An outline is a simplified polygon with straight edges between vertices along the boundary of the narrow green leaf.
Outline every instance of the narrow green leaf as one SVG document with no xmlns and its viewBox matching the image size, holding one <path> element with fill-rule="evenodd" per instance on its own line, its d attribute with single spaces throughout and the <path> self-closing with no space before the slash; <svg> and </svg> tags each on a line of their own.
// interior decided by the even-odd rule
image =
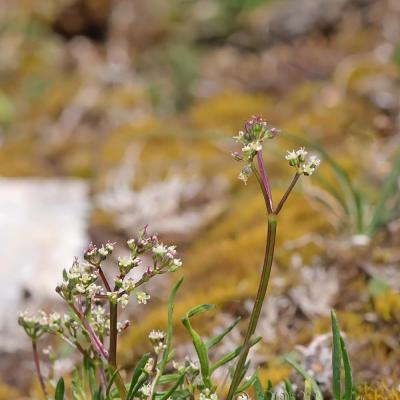
<svg viewBox="0 0 400 400">
<path fill-rule="evenodd" d="M 332 309 L 331 313 L 332 329 L 332 342 L 333 340 L 332 348 L 332 384 L 333 394 L 336 400 L 341 400 L 341 350 L 340 335 L 340 331 L 335 312 Z"/>
<path fill-rule="evenodd" d="M 340 340 L 342 353 L 344 369 L 345 377 L 345 391 L 344 400 L 352 400 L 353 394 L 353 386 L 352 369 L 350 360 L 347 349 L 346 344 L 342 336 L 341 335 Z"/>
<path fill-rule="evenodd" d="M 142 357 L 138 362 L 136 365 L 132 375 L 131 381 L 127 396 L 127 400 L 130 400 L 133 396 L 132 394 L 135 387 L 140 377 L 147 362 L 150 357 L 150 353 L 145 353 Z"/>
<path fill-rule="evenodd" d="M 323 400 L 322 394 L 318 386 L 318 385 L 309 373 L 291 357 L 287 357 L 286 356 L 285 361 L 286 362 L 290 365 L 299 373 L 303 376 L 303 378 L 311 382 L 313 392 L 314 392 L 315 396 L 315 400 Z"/>
<path fill-rule="evenodd" d="M 132 400 L 137 394 L 147 380 L 148 378 L 148 374 L 146 373 L 142 375 L 141 376 L 134 387 L 133 388 L 130 398 L 127 397 L 127 400 Z"/>
<path fill-rule="evenodd" d="M 206 342 L 206 345 L 208 349 L 210 349 L 221 342 L 222 339 L 236 327 L 236 325 L 240 322 L 241 318 L 239 317 L 223 331 L 219 334 L 218 334 Z"/>
<path fill-rule="evenodd" d="M 191 318 L 196 315 L 206 312 L 215 307 L 211 304 L 201 304 L 189 310 L 186 315 L 186 318 Z"/>
<path fill-rule="evenodd" d="M 312 392 L 312 382 L 308 379 L 306 379 L 305 382 L 304 396 L 304 400 L 311 400 Z"/>
<path fill-rule="evenodd" d="M 57 386 L 56 384 L 55 396 L 55 400 L 63 400 L 64 398 L 64 381 L 62 377 L 58 380 Z"/>
<path fill-rule="evenodd" d="M 116 377 L 120 370 L 120 368 L 115 370 L 110 368 L 110 369 L 112 372 L 112 374 L 109 382 L 108 383 L 106 390 L 106 398 L 108 399 L 112 398 L 110 396 L 110 393 L 111 389 Z"/>
<path fill-rule="evenodd" d="M 185 372 L 185 370 L 180 376 L 179 378 L 173 386 L 162 396 L 160 400 L 164 400 L 169 399 L 169 398 L 176 390 L 183 381 L 184 380 Z"/>
<path fill-rule="evenodd" d="M 255 394 L 255 400 L 264 400 L 264 393 L 261 382 L 257 374 L 253 385 Z"/>
<path fill-rule="evenodd" d="M 273 394 L 274 394 L 273 390 L 273 386 L 271 380 L 268 380 L 267 388 L 264 394 L 264 400 L 272 400 L 273 398 Z"/>
<path fill-rule="evenodd" d="M 380 196 L 376 205 L 374 211 L 371 222 L 368 227 L 367 234 L 372 235 L 387 222 L 388 206 L 388 202 L 398 191 L 397 183 L 400 172 L 400 153 L 398 153 L 394 159 L 390 174 L 384 179 L 382 190 L 379 192 Z"/>
<path fill-rule="evenodd" d="M 173 383 L 174 382 L 178 379 L 179 379 L 180 375 L 179 373 L 174 373 L 170 374 L 166 374 L 161 376 L 158 382 L 162 385 L 165 384 Z"/>
<path fill-rule="evenodd" d="M 240 355 L 243 346 L 240 346 L 235 349 L 221 358 L 212 365 L 210 371 L 211 374 L 216 370 L 222 366 L 226 364 Z M 258 337 L 250 341 L 250 348 L 254 346 L 256 344 L 261 340 L 261 337 Z"/>
<path fill-rule="evenodd" d="M 171 345 L 173 333 L 173 316 L 174 306 L 176 295 L 183 281 L 182 277 L 176 284 L 172 290 L 168 302 L 167 328 L 166 345 L 159 368 L 162 374 L 168 361 L 169 356 L 171 349 Z"/>
<path fill-rule="evenodd" d="M 208 350 L 204 342 L 201 337 L 192 327 L 190 323 L 190 318 L 194 316 L 207 311 L 214 307 L 213 305 L 207 304 L 203 304 L 189 310 L 184 318 L 182 318 L 182 322 L 185 327 L 191 335 L 193 344 L 199 359 L 201 373 L 204 384 L 209 388 L 211 387 L 210 374 L 210 367 L 209 363 Z"/>
<path fill-rule="evenodd" d="M 290 381 L 286 379 L 284 381 L 285 388 L 288 395 L 288 400 L 295 400 L 296 398 L 296 396 L 294 390 Z"/>
</svg>

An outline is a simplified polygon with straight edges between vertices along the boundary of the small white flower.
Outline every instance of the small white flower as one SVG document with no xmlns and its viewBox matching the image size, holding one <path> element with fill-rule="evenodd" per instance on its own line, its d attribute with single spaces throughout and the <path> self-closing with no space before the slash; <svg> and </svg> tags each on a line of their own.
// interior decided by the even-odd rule
<svg viewBox="0 0 400 400">
<path fill-rule="evenodd" d="M 204 389 L 200 394 L 200 400 L 218 400 L 218 397 L 216 393 L 211 393 L 210 389 Z"/>
<path fill-rule="evenodd" d="M 182 262 L 181 259 L 177 259 L 177 258 L 173 260 L 173 265 L 179 268 L 180 267 L 182 266 Z"/>
<path fill-rule="evenodd" d="M 305 158 L 308 153 L 305 149 L 306 148 L 302 147 L 296 151 L 297 156 L 299 157 L 299 161 L 302 162 L 306 161 L 305 160 Z"/>
<path fill-rule="evenodd" d="M 290 151 L 287 151 L 287 156 L 286 154 L 285 159 L 289 161 L 293 160 L 297 160 L 297 158 L 298 156 L 296 151 L 294 150 Z"/>
<path fill-rule="evenodd" d="M 247 394 L 247 393 L 244 392 L 240 394 L 239 395 L 237 398 L 237 400 L 250 400 L 250 398 Z"/>
<path fill-rule="evenodd" d="M 159 330 L 152 330 L 149 334 L 148 336 L 151 341 L 160 341 L 165 339 L 166 335 L 167 334 L 163 331 Z"/>
<path fill-rule="evenodd" d="M 300 172 L 306 176 L 310 176 L 315 172 L 316 168 L 320 165 L 320 160 L 315 156 L 311 156 L 313 157 L 310 157 L 309 161 L 301 166 L 301 168 Z"/>
<path fill-rule="evenodd" d="M 118 303 L 120 303 L 122 308 L 124 308 L 128 305 L 129 299 L 129 298 L 128 294 L 124 294 L 118 298 Z"/>
<path fill-rule="evenodd" d="M 151 392 L 151 384 L 146 384 L 141 387 L 140 391 L 143 395 L 147 397 L 150 396 Z"/>
<path fill-rule="evenodd" d="M 116 292 L 107 292 L 106 294 L 108 299 L 113 303 L 116 303 L 118 299 L 118 293 Z"/>
<path fill-rule="evenodd" d="M 165 255 L 168 251 L 168 249 L 165 245 L 161 244 L 158 244 L 152 248 L 153 253 L 156 255 L 161 256 Z"/>
<path fill-rule="evenodd" d="M 86 290 L 83 284 L 79 283 L 75 285 L 75 287 L 78 292 L 82 294 L 84 294 Z"/>
<path fill-rule="evenodd" d="M 137 291 L 136 290 L 135 295 L 139 304 L 147 304 L 147 302 L 150 298 L 150 295 L 142 291 Z"/>
</svg>

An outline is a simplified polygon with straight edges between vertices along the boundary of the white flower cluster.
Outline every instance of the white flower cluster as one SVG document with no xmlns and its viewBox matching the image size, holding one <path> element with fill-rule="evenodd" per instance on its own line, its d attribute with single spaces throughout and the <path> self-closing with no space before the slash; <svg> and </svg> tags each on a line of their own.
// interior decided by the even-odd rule
<svg viewBox="0 0 400 400">
<path fill-rule="evenodd" d="M 218 397 L 216 393 L 211 392 L 211 390 L 207 388 L 200 393 L 200 400 L 218 400 Z"/>
<path fill-rule="evenodd" d="M 141 394 L 145 397 L 143 398 L 148 398 L 151 394 L 151 390 L 152 388 L 150 383 L 143 385 L 140 390 Z"/>
<path fill-rule="evenodd" d="M 247 393 L 244 392 L 242 393 L 237 396 L 237 400 L 251 400 L 251 398 L 249 397 Z"/>
<path fill-rule="evenodd" d="M 279 131 L 275 128 L 269 126 L 265 120 L 261 117 L 254 116 L 247 121 L 244 127 L 244 131 L 239 131 L 239 134 L 233 138 L 242 144 L 241 154 L 236 152 L 232 154 L 236 161 L 240 161 L 244 160 L 246 164 L 239 175 L 239 179 L 246 183 L 252 172 L 251 167 L 253 160 L 257 153 L 262 150 L 262 144 L 265 139 L 270 139 L 276 136 Z"/>
<path fill-rule="evenodd" d="M 89 322 L 93 328 L 96 333 L 97 334 L 101 336 L 107 335 L 109 334 L 109 330 L 110 322 L 109 316 L 104 307 L 100 306 L 96 306 L 91 309 L 91 310 Z"/>
<path fill-rule="evenodd" d="M 154 350 L 156 354 L 160 354 L 166 347 L 165 341 L 166 337 L 166 333 L 162 331 L 158 330 L 153 330 L 149 333 L 148 337 L 153 346 Z"/>
<path fill-rule="evenodd" d="M 63 316 L 56 312 L 51 313 L 47 315 L 44 311 L 40 311 L 36 314 L 32 315 L 25 311 L 18 314 L 18 323 L 24 328 L 26 332 L 32 339 L 36 339 L 48 332 L 53 333 L 63 333 L 65 326 L 63 325 L 68 325 L 70 318 L 67 314 Z"/>
<path fill-rule="evenodd" d="M 166 246 L 162 243 L 158 243 L 157 245 L 152 248 L 153 258 L 157 269 L 166 269 L 170 272 L 175 272 L 178 268 L 182 266 L 182 261 L 178 258 L 176 258 L 176 246 Z"/>
<path fill-rule="evenodd" d="M 306 176 L 310 176 L 314 173 L 316 169 L 320 164 L 320 160 L 316 156 L 312 156 L 306 159 L 308 152 L 303 147 L 297 150 L 288 151 L 285 158 L 289 163 L 289 165 L 296 168 L 298 173 Z"/>
<path fill-rule="evenodd" d="M 100 294 L 102 292 L 102 288 L 95 283 L 98 277 L 98 273 L 95 268 L 89 265 L 81 265 L 76 259 L 69 271 L 63 270 L 63 281 L 61 285 L 57 286 L 56 290 L 60 293 L 65 300 L 71 301 L 74 296 L 79 295 L 85 295 L 85 298 L 93 300 L 96 294 Z"/>
<path fill-rule="evenodd" d="M 84 259 L 94 266 L 99 266 L 101 262 L 102 261 L 113 252 L 114 248 L 114 244 L 108 242 L 107 244 L 103 245 L 99 248 L 97 248 L 92 242 L 84 252 Z"/>
</svg>

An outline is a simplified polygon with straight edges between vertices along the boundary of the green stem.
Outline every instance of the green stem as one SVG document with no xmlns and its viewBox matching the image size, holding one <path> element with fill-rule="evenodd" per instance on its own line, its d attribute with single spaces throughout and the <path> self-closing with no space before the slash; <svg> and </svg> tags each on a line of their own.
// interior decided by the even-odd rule
<svg viewBox="0 0 400 400">
<path fill-rule="evenodd" d="M 115 371 L 118 368 L 117 363 L 117 337 L 118 333 L 117 330 L 118 308 L 117 304 L 110 303 L 110 332 L 109 355 L 109 363 Z M 117 372 L 115 378 L 115 383 L 120 394 L 121 400 L 125 400 L 127 397 L 127 391 L 123 380 L 119 372 Z"/>
<path fill-rule="evenodd" d="M 242 371 L 246 362 L 251 345 L 251 339 L 255 332 L 258 322 L 268 286 L 272 264 L 275 244 L 277 221 L 275 213 L 268 216 L 268 227 L 267 240 L 262 273 L 258 290 L 245 337 L 241 353 L 238 360 L 233 376 L 230 388 L 226 400 L 232 400 L 233 397 L 240 383 L 240 379 Z"/>
</svg>

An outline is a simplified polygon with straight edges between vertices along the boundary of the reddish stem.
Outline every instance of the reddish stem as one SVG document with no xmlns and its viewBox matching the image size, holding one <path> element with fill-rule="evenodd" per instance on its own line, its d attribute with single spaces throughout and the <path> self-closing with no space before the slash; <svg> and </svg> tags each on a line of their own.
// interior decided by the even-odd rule
<svg viewBox="0 0 400 400">
<path fill-rule="evenodd" d="M 258 151 L 257 154 L 258 167 L 259 167 L 261 178 L 262 183 L 265 189 L 266 195 L 267 193 L 267 204 L 268 213 L 272 213 L 273 211 L 273 204 L 272 197 L 269 180 L 265 169 L 262 153 L 261 151 Z"/>
<path fill-rule="evenodd" d="M 43 376 L 41 372 L 39 356 L 38 357 L 37 345 L 35 340 L 32 340 L 32 348 L 34 361 L 37 374 L 40 384 L 40 385 L 45 397 L 48 398 L 48 393 L 45 384 Z"/>
</svg>

